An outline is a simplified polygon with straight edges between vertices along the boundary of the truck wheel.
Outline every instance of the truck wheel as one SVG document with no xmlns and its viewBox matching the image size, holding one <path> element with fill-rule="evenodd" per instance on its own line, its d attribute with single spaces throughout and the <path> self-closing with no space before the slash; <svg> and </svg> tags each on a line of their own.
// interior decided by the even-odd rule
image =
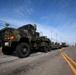
<svg viewBox="0 0 76 75">
<path fill-rule="evenodd" d="M 30 49 L 28 44 L 26 43 L 21 43 L 17 45 L 16 50 L 16 54 L 17 54 L 19 58 L 23 58 L 29 56 L 30 54 Z"/>
<path fill-rule="evenodd" d="M 48 47 L 48 51 L 50 52 L 51 51 L 51 47 L 49 45 Z"/>
<path fill-rule="evenodd" d="M 8 55 L 12 55 L 14 51 L 11 47 L 3 47 L 2 50 L 3 54 Z"/>
<path fill-rule="evenodd" d="M 43 52 L 46 52 L 44 53 L 48 52 L 48 48 L 49 47 L 45 46 L 41 49 L 43 49 Z"/>
</svg>

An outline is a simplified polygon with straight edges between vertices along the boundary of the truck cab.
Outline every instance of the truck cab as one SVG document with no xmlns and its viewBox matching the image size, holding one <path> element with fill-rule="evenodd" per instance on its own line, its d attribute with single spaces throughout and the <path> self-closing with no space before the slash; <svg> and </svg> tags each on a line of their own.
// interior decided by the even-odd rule
<svg viewBox="0 0 76 75">
<path fill-rule="evenodd" d="M 32 24 L 26 24 L 28 25 L 24 25 L 16 29 L 15 28 L 11 28 L 7 27 L 1 30 L 3 32 L 1 33 L 2 39 L 2 43 L 3 41 L 2 48 L 2 52 L 6 55 L 11 55 L 15 50 L 16 52 L 16 54 L 19 55 L 17 56 L 21 58 L 29 56 L 30 54 L 31 49 L 34 47 L 36 48 L 37 46 L 37 41 L 36 41 L 39 36 L 39 34 L 40 33 L 36 32 L 36 25 L 33 26 Z"/>
</svg>

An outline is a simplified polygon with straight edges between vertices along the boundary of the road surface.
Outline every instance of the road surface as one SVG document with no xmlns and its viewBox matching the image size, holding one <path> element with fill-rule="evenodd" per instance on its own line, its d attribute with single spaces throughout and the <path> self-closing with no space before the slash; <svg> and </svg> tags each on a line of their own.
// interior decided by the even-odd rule
<svg viewBox="0 0 76 75">
<path fill-rule="evenodd" d="M 52 52 L 45 53 L 39 52 L 31 54 L 29 57 L 21 59 L 14 55 L 9 56 L 5 55 L 2 54 L 0 49 L 0 75 L 76 75 L 76 47 L 72 46 L 74 47 L 69 47 L 61 49 L 50 51 Z"/>
</svg>

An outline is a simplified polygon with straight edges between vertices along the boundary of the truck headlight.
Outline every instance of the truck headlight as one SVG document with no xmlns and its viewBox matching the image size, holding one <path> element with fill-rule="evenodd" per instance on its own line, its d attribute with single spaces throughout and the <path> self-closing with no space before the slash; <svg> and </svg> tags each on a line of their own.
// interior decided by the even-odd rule
<svg viewBox="0 0 76 75">
<path fill-rule="evenodd" d="M 5 42 L 5 46 L 9 46 L 9 42 Z"/>
</svg>

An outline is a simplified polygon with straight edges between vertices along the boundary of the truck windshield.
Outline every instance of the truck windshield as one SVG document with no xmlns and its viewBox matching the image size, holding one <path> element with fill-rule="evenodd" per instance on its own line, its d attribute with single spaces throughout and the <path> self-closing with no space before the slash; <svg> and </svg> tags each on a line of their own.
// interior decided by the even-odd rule
<svg viewBox="0 0 76 75">
<path fill-rule="evenodd" d="M 30 24 L 29 24 L 22 26 L 17 29 L 21 30 L 25 30 L 34 31 L 34 27 Z"/>
<path fill-rule="evenodd" d="M 29 28 L 28 25 L 25 25 L 18 28 L 20 30 L 28 29 Z"/>
</svg>

